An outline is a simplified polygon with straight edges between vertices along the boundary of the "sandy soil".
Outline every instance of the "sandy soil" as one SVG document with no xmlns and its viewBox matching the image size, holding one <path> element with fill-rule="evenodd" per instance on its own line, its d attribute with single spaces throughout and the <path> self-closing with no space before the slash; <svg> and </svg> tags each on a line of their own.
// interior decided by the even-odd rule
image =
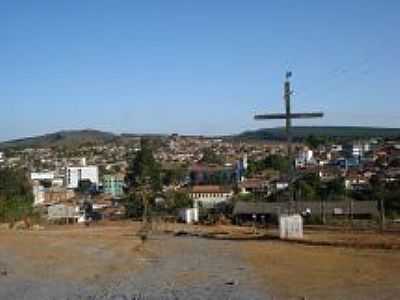
<svg viewBox="0 0 400 300">
<path fill-rule="evenodd" d="M 247 242 L 241 244 L 242 253 L 253 267 L 261 283 L 270 287 L 270 293 L 278 299 L 302 298 L 313 299 L 400 299 L 400 252 L 392 250 L 373 250 L 309 246 L 279 242 Z"/>
<path fill-rule="evenodd" d="M 88 227 L 76 226 L 54 226 L 44 231 L 4 231 L 0 232 L 1 257 L 7 257 L 6 262 L 12 259 L 17 268 L 12 268 L 12 272 L 17 276 L 29 278 L 51 278 L 58 277 L 63 279 L 79 281 L 84 280 L 98 280 L 101 274 L 111 274 L 115 272 L 123 274 L 132 270 L 140 269 L 144 257 L 151 256 L 151 252 L 140 251 L 141 241 L 133 235 L 137 231 L 138 225 L 117 224 L 118 226 L 99 227 L 95 226 Z"/>
<path fill-rule="evenodd" d="M 356 248 L 371 248 L 394 249 L 400 249 L 400 232 L 388 232 L 381 234 L 376 231 L 341 231 L 338 229 L 334 230 L 327 231 L 319 230 L 306 230 L 305 239 L 314 241 L 318 241 L 347 244 Z"/>
<path fill-rule="evenodd" d="M 169 234 L 154 234 L 143 244 L 135 234 L 141 225 L 130 223 L 124 223 L 111 226 L 90 226 L 89 228 L 76 226 L 57 226 L 41 231 L 0 231 L 0 299 L 115 299 L 269 299 L 262 288 L 254 285 L 243 265 L 239 249 L 232 242 L 212 241 L 204 239 L 185 237 L 179 238 Z"/>
<path fill-rule="evenodd" d="M 140 223 L 122 222 L 85 227 L 75 226 L 53 226 L 41 231 L 0 231 L 0 299 L 185 299 L 303 299 L 400 299 L 400 250 L 374 250 L 333 247 L 319 247 L 275 241 L 242 241 L 206 239 L 188 236 L 176 237 L 172 234 L 160 233 L 181 231 L 204 232 L 239 237 L 254 234 L 251 228 L 224 226 L 209 227 L 161 224 L 144 244 L 136 235 L 140 228 Z M 395 242 L 399 239 L 398 235 L 379 236 L 372 232 L 356 233 L 326 232 L 320 230 L 306 232 L 306 238 L 332 240 Z"/>
</svg>

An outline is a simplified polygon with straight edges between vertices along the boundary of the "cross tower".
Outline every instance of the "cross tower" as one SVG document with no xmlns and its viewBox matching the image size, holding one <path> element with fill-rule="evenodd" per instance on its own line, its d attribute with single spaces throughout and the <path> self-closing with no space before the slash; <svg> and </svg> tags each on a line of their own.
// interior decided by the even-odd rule
<svg viewBox="0 0 400 300">
<path fill-rule="evenodd" d="M 292 72 L 287 72 L 285 77 L 284 88 L 285 113 L 274 113 L 270 114 L 256 115 L 255 118 L 257 120 L 285 119 L 286 123 L 287 150 L 289 161 L 288 178 L 289 200 L 292 205 L 294 201 L 293 192 L 294 170 L 294 162 L 292 150 L 292 136 L 291 132 L 292 124 L 292 119 L 298 119 L 319 118 L 323 117 L 323 112 L 299 113 L 291 113 L 291 96 L 294 92 L 291 90 L 289 78 L 292 76 Z"/>
</svg>

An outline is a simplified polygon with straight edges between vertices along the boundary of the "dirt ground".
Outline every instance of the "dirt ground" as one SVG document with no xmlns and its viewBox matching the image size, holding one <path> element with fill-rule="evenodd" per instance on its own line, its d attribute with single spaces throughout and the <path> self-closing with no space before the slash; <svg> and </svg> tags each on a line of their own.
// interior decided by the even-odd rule
<svg viewBox="0 0 400 300">
<path fill-rule="evenodd" d="M 141 241 L 133 234 L 138 230 L 139 225 L 121 223 L 113 226 L 92 226 L 88 227 L 78 226 L 52 226 L 43 231 L 0 231 L 1 256 L 9 256 L 8 260 L 13 259 L 18 267 L 13 269 L 17 276 L 30 278 L 34 277 L 47 278 L 58 277 L 70 280 L 99 280 L 101 274 L 110 274 L 114 273 L 123 274 L 133 269 L 140 269 L 142 260 L 146 257 L 151 257 L 151 252 L 141 249 Z"/>
<path fill-rule="evenodd" d="M 236 237 L 257 236 L 265 232 L 259 230 L 255 236 L 252 228 L 227 226 L 217 226 L 209 227 L 166 224 L 154 225 L 155 231 L 144 244 L 136 234 L 140 228 L 141 224 L 129 222 L 100 224 L 88 227 L 74 225 L 49 227 L 41 231 L 22 231 L 0 230 L 0 299 L 175 299 L 400 299 L 400 250 L 363 249 L 306 245 L 272 240 L 236 240 Z M 380 243 L 397 243 L 400 236 L 392 234 L 383 236 L 372 232 L 346 232 L 314 230 L 306 233 L 306 239 L 330 241 L 337 240 L 371 244 L 371 240 Z M 223 240 L 202 238 L 190 236 L 175 236 L 171 233 L 183 231 L 212 233 L 223 237 L 232 236 L 235 240 Z"/>
<path fill-rule="evenodd" d="M 263 284 L 270 287 L 271 293 L 278 299 L 288 299 L 296 297 L 310 299 L 400 299 L 400 252 L 392 250 L 376 250 L 354 249 L 334 247 L 319 247 L 279 242 L 256 242 L 241 243 L 242 253 L 253 267 Z"/>
</svg>

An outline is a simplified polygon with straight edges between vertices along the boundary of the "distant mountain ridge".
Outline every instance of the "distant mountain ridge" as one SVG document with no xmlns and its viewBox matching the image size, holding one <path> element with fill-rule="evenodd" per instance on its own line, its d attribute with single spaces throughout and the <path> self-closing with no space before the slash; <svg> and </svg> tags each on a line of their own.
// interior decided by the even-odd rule
<svg viewBox="0 0 400 300">
<path fill-rule="evenodd" d="M 144 136 L 153 137 L 165 137 L 169 134 L 133 134 L 125 133 L 120 135 L 104 131 L 88 129 L 82 130 L 65 130 L 39 136 L 18 139 L 2 142 L 0 144 L 0 149 L 11 148 L 30 148 L 61 146 L 79 146 L 87 144 L 104 144 L 112 142 L 125 142 L 135 138 Z M 294 139 L 300 140 L 310 135 L 328 137 L 351 138 L 373 138 L 377 137 L 390 138 L 396 138 L 400 137 L 400 128 L 390 128 L 346 126 L 326 126 L 318 127 L 298 126 L 292 128 L 292 134 Z M 229 139 L 250 140 L 285 140 L 285 127 L 277 127 L 244 132 L 236 135 L 226 136 L 220 135 L 221 138 Z"/>
<path fill-rule="evenodd" d="M 112 133 L 89 129 L 85 129 L 83 130 L 65 130 L 39 136 L 18 139 L 7 141 L 0 143 L 0 149 L 18 147 L 18 148 L 41 147 L 63 146 L 74 145 L 80 145 L 89 143 L 98 144 L 102 144 L 110 142 L 116 140 L 119 136 Z"/>
<path fill-rule="evenodd" d="M 374 127 L 352 126 L 320 126 L 316 127 L 308 126 L 297 126 L 292 128 L 292 135 L 294 139 L 302 139 L 312 135 L 322 137 L 345 138 L 375 138 L 379 137 L 386 138 L 393 138 L 400 137 L 400 128 L 386 128 Z M 274 128 L 268 128 L 251 131 L 246 131 L 236 136 L 237 138 L 242 139 L 271 140 L 282 140 L 286 138 L 286 132 L 284 127 L 278 127 Z"/>
</svg>

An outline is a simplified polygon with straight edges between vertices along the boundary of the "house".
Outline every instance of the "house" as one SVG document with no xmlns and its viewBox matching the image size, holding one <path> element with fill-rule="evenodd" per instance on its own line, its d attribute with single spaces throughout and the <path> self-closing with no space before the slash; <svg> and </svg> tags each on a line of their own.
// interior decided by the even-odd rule
<svg viewBox="0 0 400 300">
<path fill-rule="evenodd" d="M 66 184 L 67 188 L 74 189 L 78 188 L 79 186 L 79 182 L 83 180 L 87 180 L 96 185 L 96 188 L 99 184 L 99 171 L 97 166 L 84 166 L 80 167 L 67 167 L 66 170 Z"/>
<path fill-rule="evenodd" d="M 238 184 L 239 189 L 241 194 L 254 193 L 252 194 L 263 193 L 268 193 L 269 189 L 269 183 L 267 180 L 256 178 L 248 178 L 250 179 L 246 179 Z"/>
<path fill-rule="evenodd" d="M 69 201 L 75 197 L 75 193 L 73 190 L 69 190 L 64 187 L 52 187 L 50 188 L 45 190 L 44 193 L 44 205 L 50 205 L 56 203 L 68 202 Z"/>
<path fill-rule="evenodd" d="M 31 175 L 31 180 L 34 181 L 47 181 L 51 182 L 55 177 L 55 176 L 54 172 L 32 172 Z"/>
<path fill-rule="evenodd" d="M 45 198 L 45 194 L 46 188 L 39 183 L 40 182 L 35 181 L 32 186 L 32 192 L 34 197 L 34 201 L 33 206 L 36 206 L 44 204 Z"/>
<path fill-rule="evenodd" d="M 189 197 L 194 201 L 196 205 L 207 208 L 214 208 L 217 204 L 228 201 L 234 194 L 232 189 L 224 186 L 214 185 L 204 185 L 202 186 L 193 186 L 189 192 Z"/>
<path fill-rule="evenodd" d="M 332 180 L 339 177 L 343 175 L 343 171 L 338 168 L 337 166 L 331 165 L 325 165 L 319 169 L 319 178 L 320 176 L 321 180 L 326 181 Z"/>
<path fill-rule="evenodd" d="M 295 160 L 295 167 L 298 168 L 304 168 L 309 164 L 313 165 L 314 163 L 315 165 L 316 161 L 314 158 L 313 151 L 311 150 L 307 150 L 305 151 L 300 151 L 297 156 Z"/>
<path fill-rule="evenodd" d="M 191 183 L 195 185 L 210 184 L 210 182 L 215 183 L 215 182 L 228 184 L 229 183 L 233 183 L 237 180 L 237 175 L 236 168 L 231 166 L 208 165 L 200 164 L 194 164 L 190 169 L 190 177 Z"/>
</svg>

